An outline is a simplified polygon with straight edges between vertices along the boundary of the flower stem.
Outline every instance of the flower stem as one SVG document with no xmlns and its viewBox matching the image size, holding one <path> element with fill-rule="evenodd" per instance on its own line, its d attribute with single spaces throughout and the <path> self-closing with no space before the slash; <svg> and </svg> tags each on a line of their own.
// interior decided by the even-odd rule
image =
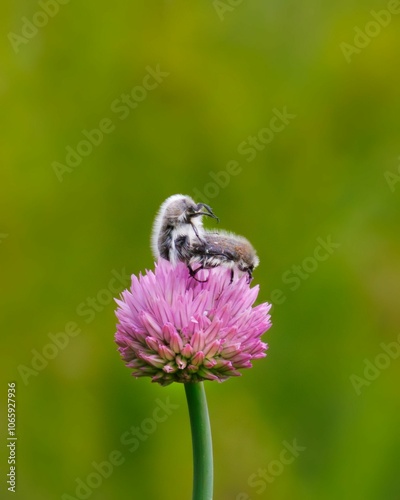
<svg viewBox="0 0 400 500">
<path fill-rule="evenodd" d="M 211 431 L 206 397 L 203 382 L 185 383 L 185 389 L 188 406 L 191 425 L 193 452 L 193 491 L 192 500 L 212 500 L 213 492 L 213 465 L 212 442 Z"/>
</svg>

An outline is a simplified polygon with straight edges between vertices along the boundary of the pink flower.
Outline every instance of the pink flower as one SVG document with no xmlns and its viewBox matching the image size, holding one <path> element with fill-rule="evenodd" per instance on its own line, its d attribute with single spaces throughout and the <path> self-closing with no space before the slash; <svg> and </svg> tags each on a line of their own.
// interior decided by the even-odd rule
<svg viewBox="0 0 400 500">
<path fill-rule="evenodd" d="M 175 382 L 196 382 L 204 380 L 217 380 L 221 382 L 232 376 L 242 375 L 238 370 L 251 367 L 253 359 L 265 357 L 268 346 L 259 339 L 271 326 L 269 311 L 271 305 L 265 302 L 253 308 L 260 287 L 250 288 L 246 274 L 232 282 L 230 269 L 219 267 L 208 270 L 206 282 L 199 282 L 190 276 L 186 265 L 182 262 L 173 267 L 170 262 L 160 258 L 154 273 L 150 271 L 138 278 L 133 275 L 131 289 L 122 292 L 116 313 L 119 322 L 115 338 L 121 356 L 135 377 L 150 376 L 153 381 L 165 385 Z"/>
</svg>

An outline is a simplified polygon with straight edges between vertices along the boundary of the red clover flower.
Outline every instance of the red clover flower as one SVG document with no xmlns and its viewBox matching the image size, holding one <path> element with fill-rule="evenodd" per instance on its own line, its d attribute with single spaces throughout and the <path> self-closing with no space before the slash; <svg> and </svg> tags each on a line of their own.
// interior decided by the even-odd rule
<svg viewBox="0 0 400 500">
<path fill-rule="evenodd" d="M 232 376 L 241 376 L 240 369 L 252 367 L 252 360 L 265 357 L 268 346 L 259 339 L 271 326 L 269 311 L 272 305 L 265 303 L 253 307 L 259 291 L 259 286 L 251 288 L 247 275 L 231 278 L 231 271 L 222 266 L 204 271 L 205 280 L 201 282 L 190 276 L 187 266 L 182 262 L 174 266 L 167 260 L 159 259 L 154 272 L 148 270 L 145 275 L 133 276 L 131 288 L 122 292 L 116 313 L 118 322 L 115 340 L 122 358 L 135 377 L 150 376 L 152 380 L 164 386 L 174 382 L 184 383 L 214 380 L 221 382 Z"/>
</svg>

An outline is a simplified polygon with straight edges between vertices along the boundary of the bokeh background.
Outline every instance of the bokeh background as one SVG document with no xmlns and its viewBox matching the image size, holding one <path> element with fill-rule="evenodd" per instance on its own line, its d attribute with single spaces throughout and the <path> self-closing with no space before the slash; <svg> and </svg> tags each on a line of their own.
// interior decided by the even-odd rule
<svg viewBox="0 0 400 500">
<path fill-rule="evenodd" d="M 400 498 L 399 375 L 400 230 L 399 51 L 400 9 L 396 2 L 338 1 L 334 3 L 249 0 L 193 3 L 181 1 L 147 2 L 32 2 L 17 0 L 2 4 L 0 20 L 1 177 L 0 198 L 1 325 L 0 444 L 1 474 L 0 497 L 35 500 L 84 498 L 99 499 L 190 499 L 193 461 L 183 386 L 162 388 L 145 379 L 135 380 L 120 360 L 113 341 L 115 322 L 112 287 L 121 290 L 128 285 L 126 276 L 154 266 L 148 240 L 157 206 L 169 195 L 182 192 L 211 205 L 221 221 L 219 226 L 247 236 L 258 250 L 261 262 L 253 281 L 261 286 L 259 301 L 276 299 L 272 312 L 274 326 L 265 337 L 270 347 L 268 357 L 226 384 L 207 383 L 215 453 L 215 499 L 319 500 L 324 499 L 396 500 Z M 6 492 L 6 383 L 17 383 L 18 421 L 17 494 Z M 120 440 L 134 426 L 149 425 L 155 407 L 168 399 L 175 407 L 165 422 L 157 424 L 134 451 Z M 80 480 L 96 484 L 93 462 L 104 462 L 117 449 L 123 461 L 98 486 L 76 492 Z M 81 143 L 82 160 L 66 159 L 67 147 L 76 151 L 87 132 L 100 125 L 109 131 L 90 148 Z M 77 324 L 65 347 L 53 350 L 49 336 L 64 332 L 71 321 Z M 337 245 L 323 262 L 312 260 L 319 241 L 329 238 Z M 278 464 L 284 445 L 295 441 L 301 448 L 290 464 Z M 276 111 L 288 114 L 275 133 L 267 130 Z M 132 108 L 124 107 L 121 99 L 134 93 Z M 386 355 L 381 344 L 392 344 L 393 356 Z M 143 92 L 139 87 L 145 83 L 156 88 Z M 34 360 L 43 350 L 50 359 Z M 266 469 L 269 480 L 257 476 Z"/>
</svg>

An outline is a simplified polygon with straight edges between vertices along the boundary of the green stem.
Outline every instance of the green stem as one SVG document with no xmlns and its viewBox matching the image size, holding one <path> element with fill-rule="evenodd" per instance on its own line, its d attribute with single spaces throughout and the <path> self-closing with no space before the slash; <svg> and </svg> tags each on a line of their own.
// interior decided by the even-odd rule
<svg viewBox="0 0 400 500">
<path fill-rule="evenodd" d="M 192 500 L 212 500 L 213 492 L 213 465 L 212 442 L 211 431 L 206 397 L 203 382 L 184 384 L 188 406 L 191 425 L 193 452 L 193 493 Z"/>
</svg>

